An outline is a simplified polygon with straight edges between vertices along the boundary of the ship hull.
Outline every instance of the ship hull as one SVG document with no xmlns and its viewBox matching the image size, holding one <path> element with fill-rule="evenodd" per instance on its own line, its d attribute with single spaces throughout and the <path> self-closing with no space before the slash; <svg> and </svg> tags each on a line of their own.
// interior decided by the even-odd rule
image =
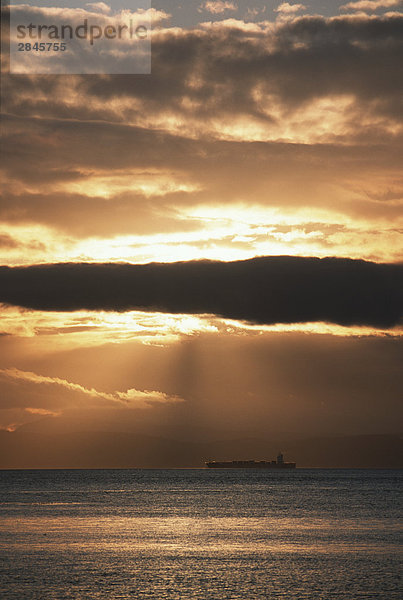
<svg viewBox="0 0 403 600">
<path fill-rule="evenodd" d="M 296 463 L 275 463 L 263 461 L 225 461 L 221 462 L 217 461 L 210 462 L 205 462 L 207 468 L 224 469 L 271 469 L 275 470 L 292 469 L 296 469 Z"/>
</svg>

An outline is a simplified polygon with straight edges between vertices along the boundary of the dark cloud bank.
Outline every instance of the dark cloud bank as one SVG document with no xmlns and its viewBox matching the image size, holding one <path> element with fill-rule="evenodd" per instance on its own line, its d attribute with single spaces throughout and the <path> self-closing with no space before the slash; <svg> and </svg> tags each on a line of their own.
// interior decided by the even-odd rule
<svg viewBox="0 0 403 600">
<path fill-rule="evenodd" d="M 399 322 L 403 300 L 403 264 L 379 264 L 357 260 L 334 258 L 281 257 L 263 257 L 227 263 L 215 261 L 194 261 L 169 264 L 154 263 L 143 265 L 119 264 L 60 264 L 0 268 L 0 302 L 35 309 L 69 311 L 82 309 L 123 311 L 133 309 L 179 313 L 206 313 L 263 324 L 324 321 L 345 325 L 365 325 L 385 328 L 392 327 Z"/>
</svg>

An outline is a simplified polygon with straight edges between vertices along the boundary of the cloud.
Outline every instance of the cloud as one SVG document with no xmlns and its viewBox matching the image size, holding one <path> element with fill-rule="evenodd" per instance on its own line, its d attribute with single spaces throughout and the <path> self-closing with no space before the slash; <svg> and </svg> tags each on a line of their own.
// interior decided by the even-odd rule
<svg viewBox="0 0 403 600">
<path fill-rule="evenodd" d="M 245 23 L 241 20 L 227 20 L 201 30 L 155 30 L 153 37 L 153 70 L 151 76 L 131 78 L 124 76 L 71 78 L 67 87 L 65 79 L 20 78 L 7 81 L 4 109 L 15 115 L 64 119 L 70 119 L 70 131 L 74 131 L 76 121 L 129 124 L 160 131 L 174 131 L 192 138 L 206 135 L 221 139 L 235 135 L 239 123 L 239 137 L 266 140 L 284 139 L 304 142 L 341 140 L 348 143 L 356 135 L 368 137 L 394 134 L 401 130 L 401 81 L 395 76 L 400 66 L 403 17 L 395 16 L 380 18 L 344 15 L 333 19 L 306 16 L 279 23 Z M 329 103 L 326 107 L 317 107 L 321 101 Z"/>
<path fill-rule="evenodd" d="M 78 348 L 72 339 L 66 341 L 63 351 L 52 346 L 51 340 L 41 338 L 13 340 L 18 343 L 18 354 L 11 338 L 2 342 L 2 366 L 17 366 L 22 370 L 49 375 L 99 390 L 158 389 L 187 400 L 173 404 L 156 403 L 151 410 L 133 410 L 120 404 L 97 400 L 59 385 L 32 383 L 18 379 L 1 380 L 0 405 L 4 405 L 7 398 L 13 414 L 0 409 L 0 424 L 37 422 L 44 432 L 57 427 L 59 431 L 66 431 L 69 419 L 74 419 L 73 431 L 110 431 L 129 430 L 171 438 L 184 437 L 190 438 L 202 429 L 217 440 L 226 431 L 230 437 L 237 429 L 246 432 L 254 424 L 264 440 L 269 431 L 323 432 L 324 425 L 329 431 L 396 431 L 397 414 L 401 414 L 401 398 L 402 378 L 401 360 L 403 338 L 386 334 L 381 337 L 355 330 L 355 335 L 308 334 L 304 331 L 267 331 L 260 329 L 236 328 L 233 321 L 226 321 L 217 332 L 206 331 L 180 338 L 174 343 L 162 346 L 139 344 L 131 338 L 125 343 L 116 343 L 112 336 L 97 347 L 87 345 Z M 64 412 L 58 419 L 48 419 L 26 412 L 25 407 Z M 44 316 L 51 321 L 55 314 L 51 313 Z M 65 315 L 67 319 L 75 318 L 73 313 Z"/>
<path fill-rule="evenodd" d="M 1 209 L 4 233 L 16 237 L 9 227 L 41 225 L 35 236 L 46 241 L 47 250 L 32 254 L 8 247 L 5 258 L 15 263 L 72 260 L 147 262 L 168 253 L 170 260 L 222 256 L 213 253 L 217 235 L 209 233 L 213 220 L 194 221 L 198 208 L 221 206 L 223 217 L 247 205 L 273 210 L 262 215 L 260 223 L 273 225 L 273 211 L 283 212 L 284 222 L 298 211 L 315 209 L 308 220 L 325 220 L 360 231 L 352 255 L 378 261 L 391 261 L 399 258 L 395 234 L 374 236 L 374 226 L 397 228 L 403 186 L 400 161 L 403 143 L 401 114 L 402 78 L 397 77 L 401 63 L 403 18 L 348 15 L 334 18 L 304 16 L 282 23 L 249 23 L 233 19 L 203 28 L 189 30 L 163 29 L 153 32 L 153 73 L 146 77 L 3 77 L 3 138 L 7 151 L 2 163 L 7 187 Z M 175 231 L 196 234 L 186 250 L 184 237 L 176 242 L 183 247 L 173 255 L 166 246 L 157 253 L 149 253 L 156 240 L 128 239 L 122 243 L 138 245 L 133 255 L 111 236 L 136 236 Z M 323 256 L 323 248 L 249 244 L 248 253 L 236 253 L 238 241 L 228 239 L 226 260 L 278 253 Z M 326 255 L 344 255 L 351 242 L 339 236 L 337 245 L 325 248 Z M 89 247 L 72 249 L 66 236 L 71 236 L 73 244 L 89 235 L 98 250 L 94 255 Z M 384 192 L 389 189 L 397 190 L 392 201 Z M 140 251 L 144 241 L 148 252 Z M 101 248 L 111 248 L 109 255 Z"/>
<path fill-rule="evenodd" d="M 13 237 L 6 233 L 0 233 L 0 251 L 9 251 L 11 252 L 15 250 L 25 252 L 29 251 L 30 252 L 46 252 L 46 246 L 41 242 L 36 239 L 24 240 L 18 238 L 18 236 Z M 0 212 L 1 215 L 1 209 Z"/>
<path fill-rule="evenodd" d="M 184 401 L 183 399 L 176 396 L 171 396 L 162 392 L 145 390 L 143 391 L 132 388 L 124 392 L 118 391 L 111 393 L 102 392 L 92 388 L 87 388 L 79 384 L 73 383 L 61 378 L 39 375 L 33 372 L 24 371 L 14 368 L 0 369 L 0 378 L 4 380 L 22 381 L 28 383 L 38 385 L 53 386 L 56 388 L 61 388 L 82 396 L 98 401 L 116 406 L 117 405 L 126 408 L 143 408 L 148 407 L 154 403 L 172 403 Z M 48 410 L 41 408 L 29 407 L 25 409 L 32 414 L 50 414 Z"/>
<path fill-rule="evenodd" d="M 236 11 L 238 7 L 234 2 L 226 0 L 207 0 L 202 4 L 200 5 L 200 9 L 211 13 L 216 15 L 218 14 L 222 14 L 227 11 Z"/>
<path fill-rule="evenodd" d="M 295 4 L 291 4 L 287 2 L 285 2 L 281 4 L 275 9 L 275 12 L 278 12 L 284 14 L 293 14 L 300 11 L 305 10 L 306 10 L 306 6 L 303 4 L 299 3 Z"/>
<path fill-rule="evenodd" d="M 24 410 L 30 414 L 44 416 L 60 416 L 62 413 L 59 411 L 52 411 L 47 409 L 31 407 L 28 407 Z"/>
<path fill-rule="evenodd" d="M 391 8 L 402 4 L 402 0 L 358 0 L 347 3 L 339 8 L 342 9 L 349 10 L 366 11 L 375 11 L 381 8 Z"/>
<path fill-rule="evenodd" d="M 395 76 L 400 65 L 403 17 L 375 18 L 354 15 L 328 19 L 321 17 L 303 17 L 276 24 L 252 23 L 229 19 L 202 30 L 164 30 L 153 32 L 153 71 L 150 77 L 129 78 L 125 76 L 72 78 L 67 87 L 64 80 L 39 78 L 8 80 L 4 103 L 5 110 L 20 116 L 66 118 L 88 122 L 115 122 L 166 131 L 176 127 L 176 132 L 191 137 L 206 135 L 222 138 L 236 135 L 237 122 L 244 138 L 258 134 L 260 139 L 287 139 L 291 141 L 329 140 L 337 137 L 347 142 L 355 135 L 384 134 L 399 130 L 401 85 Z M 332 106 L 325 115 L 316 105 L 324 99 Z"/>
<path fill-rule="evenodd" d="M 85 8 L 47 7 L 35 7 L 25 4 L 12 6 L 10 40 L 15 43 L 10 46 L 10 65 L 13 74 L 67 74 L 122 73 L 129 74 L 150 73 L 151 47 L 151 25 L 156 26 L 170 17 L 165 11 L 152 8 L 146 10 L 136 7 L 132 10 L 121 10 L 113 14 L 106 10 L 107 6 L 103 3 L 90 3 Z M 50 36 L 52 26 L 55 39 L 65 41 L 67 49 L 55 62 L 51 56 L 43 52 L 39 60 L 33 61 L 29 53 L 21 53 L 17 51 L 17 43 L 21 38 L 34 40 L 51 41 L 46 28 L 43 33 L 42 26 L 48 27 Z M 142 28 L 142 35 L 136 35 L 138 26 Z M 64 31 L 65 26 L 71 29 Z"/>
<path fill-rule="evenodd" d="M 262 7 L 264 8 L 252 7 L 247 8 L 246 15 L 247 18 L 251 18 L 253 19 L 259 14 L 264 14 L 266 10 L 266 6 Z"/>
<path fill-rule="evenodd" d="M 3 161 L 10 187 L 1 204 L 0 216 L 5 225 L 3 231 L 20 237 L 22 224 L 26 229 L 27 244 L 35 236 L 56 250 L 58 258 L 49 258 L 37 252 L 30 262 L 81 260 L 146 262 L 159 257 L 144 250 L 164 241 L 150 237 L 165 234 L 165 243 L 187 244 L 194 247 L 172 257 L 167 246 L 163 252 L 172 260 L 199 258 L 204 246 L 206 259 L 218 257 L 206 251 L 225 236 L 232 252 L 235 248 L 234 233 L 251 233 L 256 240 L 256 231 L 245 231 L 245 218 L 256 217 L 252 224 L 269 227 L 278 223 L 279 215 L 273 212 L 282 210 L 284 226 L 291 218 L 294 225 L 322 219 L 334 224 L 346 225 L 361 238 L 355 240 L 332 236 L 334 246 L 304 248 L 295 252 L 294 246 L 270 247 L 270 229 L 262 230 L 260 239 L 266 246 L 249 246 L 250 254 L 232 254 L 224 259 L 248 258 L 255 249 L 255 255 L 302 253 L 306 255 L 343 255 L 346 247 L 357 252 L 353 255 L 379 261 L 396 260 L 399 246 L 394 239 L 382 237 L 385 228 L 395 228 L 398 223 L 403 182 L 400 161 L 401 141 L 391 136 L 364 147 L 363 143 L 303 144 L 290 143 L 214 140 L 204 137 L 194 139 L 177 134 L 97 120 L 39 119 L 4 117 L 3 140 L 9 150 Z M 65 235 L 80 241 L 89 235 L 93 238 L 87 248 L 73 249 Z M 35 222 L 54 231 L 32 231 Z M 233 205 L 233 228 L 228 224 L 229 205 Z M 139 247 L 133 254 L 126 254 L 130 243 Z M 99 247 L 100 254 L 90 255 L 90 245 Z M 20 253 L 19 263 L 26 262 L 27 252 Z M 104 239 L 121 234 L 131 239 Z M 149 196 L 146 188 L 150 182 L 155 192 Z M 201 206 L 209 220 L 199 217 Z M 323 121 L 330 111 L 324 107 Z M 384 195 L 387 189 L 393 191 L 392 196 Z M 219 205 L 222 209 L 210 217 Z M 109 152 L 105 153 L 103 144 L 107 144 Z M 21 162 L 22 154 L 30 159 Z M 111 254 L 104 253 L 109 245 Z"/>
<path fill-rule="evenodd" d="M 88 7 L 91 9 L 104 13 L 110 13 L 111 9 L 112 8 L 103 2 L 89 2 L 91 3 L 87 3 L 84 5 Z"/>
<path fill-rule="evenodd" d="M 166 264 L 131 265 L 127 264 L 75 264 L 41 265 L 26 267 L 0 267 L 0 302 L 46 311 L 73 311 L 82 309 L 126 311 L 136 309 L 140 310 L 190 314 L 213 314 L 227 318 L 265 324 L 325 321 L 345 326 L 362 325 L 384 328 L 393 327 L 400 322 L 402 306 L 402 280 L 403 266 L 399 264 L 378 264 L 356 260 L 332 258 L 323 259 L 281 256 L 277 257 L 264 257 L 228 263 L 213 261 L 200 261 Z M 116 399 L 121 400 L 125 397 L 117 394 Z"/>
<path fill-rule="evenodd" d="M 18 247 L 19 247 L 20 243 L 11 236 L 7 234 L 0 234 L 0 248 L 14 249 Z"/>
</svg>

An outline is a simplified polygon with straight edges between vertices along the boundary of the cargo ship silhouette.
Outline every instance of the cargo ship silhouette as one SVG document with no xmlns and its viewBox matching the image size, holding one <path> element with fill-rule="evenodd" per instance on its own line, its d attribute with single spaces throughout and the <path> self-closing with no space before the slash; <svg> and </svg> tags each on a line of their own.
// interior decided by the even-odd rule
<svg viewBox="0 0 403 600">
<path fill-rule="evenodd" d="M 268 461 L 262 460 L 258 461 L 254 460 L 244 460 L 222 461 L 209 461 L 205 463 L 207 468 L 236 468 L 241 469 L 250 468 L 257 469 L 261 468 L 270 469 L 292 469 L 296 468 L 296 462 L 284 462 L 283 454 L 280 452 L 277 457 L 277 460 Z"/>
</svg>

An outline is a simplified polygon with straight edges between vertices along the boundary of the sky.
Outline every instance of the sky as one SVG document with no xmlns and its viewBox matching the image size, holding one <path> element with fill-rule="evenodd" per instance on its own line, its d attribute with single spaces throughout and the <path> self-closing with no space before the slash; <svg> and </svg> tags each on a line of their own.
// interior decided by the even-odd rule
<svg viewBox="0 0 403 600">
<path fill-rule="evenodd" d="M 281 2 L 277 1 L 161 1 L 152 3 L 151 74 L 2 74 L 2 197 L 0 207 L 0 429 L 11 432 L 121 431 L 181 439 L 205 440 L 238 437 L 269 438 L 284 432 L 293 436 L 399 434 L 401 415 L 402 199 L 402 126 L 403 2 L 395 0 Z M 58 20 L 62 10 L 79 10 L 90 18 L 120 16 L 131 4 L 123 1 L 86 3 L 48 0 L 34 3 L 46 15 Z M 31 15 L 33 3 L 15 2 Z M 122 46 L 123 60 L 130 60 L 130 47 Z"/>
</svg>

